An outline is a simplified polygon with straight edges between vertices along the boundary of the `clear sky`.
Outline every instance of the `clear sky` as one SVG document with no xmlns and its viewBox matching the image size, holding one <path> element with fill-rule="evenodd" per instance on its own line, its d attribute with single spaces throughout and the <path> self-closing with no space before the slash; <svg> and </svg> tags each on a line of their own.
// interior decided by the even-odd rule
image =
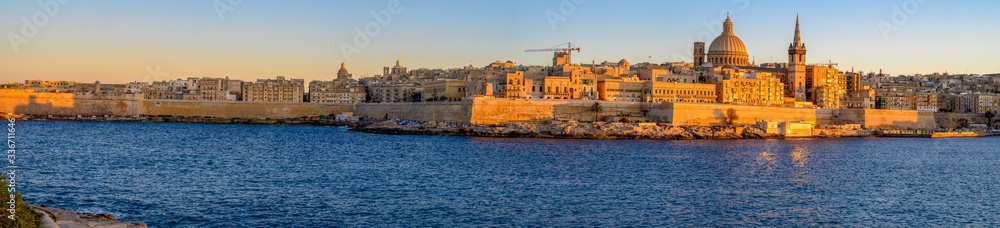
<svg viewBox="0 0 1000 228">
<path fill-rule="evenodd" d="M 196 0 L 105 0 L 69 1 L 54 8 L 39 5 L 58 0 L 24 1 L 0 1 L 0 32 L 6 39 L 0 46 L 0 82 L 36 79 L 115 83 L 206 76 L 250 80 L 280 75 L 309 80 L 334 78 L 342 61 L 356 77 L 376 75 L 399 59 L 409 69 L 483 66 L 495 60 L 511 60 L 521 64 L 550 65 L 551 52 L 526 53 L 523 49 L 546 48 L 567 42 L 583 47 L 581 53 L 574 53 L 574 62 L 629 60 L 634 63 L 643 62 L 691 61 L 691 42 L 710 42 L 720 31 L 725 12 L 731 12 L 737 35 L 745 42 L 750 56 L 758 62 L 785 62 L 797 12 L 801 17 L 803 39 L 808 49 L 808 63 L 834 61 L 844 70 L 853 67 L 859 71 L 882 70 L 894 74 L 947 72 L 1000 73 L 1000 13 L 1000 1 L 981 0 L 953 1 L 927 0 L 782 1 L 774 0 L 668 1 L 542 0 L 474 1 L 402 0 L 397 7 L 389 7 L 390 0 L 276 1 Z M 358 32 L 367 28 L 372 35 L 366 45 L 354 42 Z M 383 25 L 371 14 L 385 11 L 392 17 Z M 344 54 L 345 45 L 357 48 L 354 53 Z"/>
</svg>

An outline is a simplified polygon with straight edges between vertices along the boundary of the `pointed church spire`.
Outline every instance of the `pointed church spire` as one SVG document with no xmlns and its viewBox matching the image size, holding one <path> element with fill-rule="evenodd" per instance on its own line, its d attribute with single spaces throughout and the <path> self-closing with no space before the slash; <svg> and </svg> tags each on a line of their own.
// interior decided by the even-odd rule
<svg viewBox="0 0 1000 228">
<path fill-rule="evenodd" d="M 794 45 L 798 47 L 800 46 L 804 46 L 804 45 L 801 40 L 800 25 L 799 20 L 799 16 L 797 13 L 796 18 L 796 23 L 794 37 L 794 42 L 793 40 Z"/>
</svg>

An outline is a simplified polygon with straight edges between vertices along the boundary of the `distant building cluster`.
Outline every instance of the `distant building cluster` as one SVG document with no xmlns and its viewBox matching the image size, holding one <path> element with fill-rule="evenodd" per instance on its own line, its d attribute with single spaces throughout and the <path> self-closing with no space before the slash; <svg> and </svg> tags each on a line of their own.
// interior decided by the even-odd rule
<svg viewBox="0 0 1000 228">
<path fill-rule="evenodd" d="M 756 63 L 747 52 L 746 46 L 734 31 L 734 23 L 728 16 L 722 25 L 722 33 L 710 43 L 698 42 L 693 43 L 693 62 L 653 63 L 631 63 L 626 60 L 583 63 L 572 63 L 572 51 L 580 51 L 580 47 L 551 48 L 534 51 L 553 51 L 552 66 L 524 66 L 511 61 L 496 61 L 481 67 L 471 66 L 447 69 L 408 69 L 397 60 L 393 66 L 384 67 L 381 74 L 355 79 L 343 62 L 335 77 L 330 80 L 315 80 L 305 84 L 304 79 L 287 79 L 281 76 L 253 81 L 232 80 L 228 78 L 195 77 L 146 83 L 111 84 L 31 80 L 0 85 L 5 88 L 31 88 L 38 92 L 75 93 L 101 95 L 135 95 L 147 99 L 263 102 L 301 102 L 347 104 L 365 103 L 432 102 L 459 101 L 477 97 L 535 100 L 594 100 L 655 103 L 664 102 L 717 103 L 762 106 L 800 107 L 832 109 L 884 109 L 979 113 L 1000 111 L 1000 74 L 984 75 L 955 75 L 943 74 L 900 76 L 890 76 L 881 72 L 841 71 L 834 62 L 808 64 L 806 57 L 807 50 L 797 17 L 788 52 L 788 62 Z"/>
<path fill-rule="evenodd" d="M 238 101 L 242 93 L 242 80 L 231 80 L 227 78 L 191 77 L 186 79 L 179 79 L 167 81 L 159 81 L 153 82 L 144 88 L 136 92 L 141 94 L 147 99 L 193 100 L 210 101 Z"/>
</svg>

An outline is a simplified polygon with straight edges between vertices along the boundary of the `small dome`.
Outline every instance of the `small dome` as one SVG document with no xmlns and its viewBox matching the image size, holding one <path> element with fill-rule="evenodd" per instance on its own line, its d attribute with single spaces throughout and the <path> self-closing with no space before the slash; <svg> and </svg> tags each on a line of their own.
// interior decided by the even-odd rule
<svg viewBox="0 0 1000 228">
<path fill-rule="evenodd" d="M 623 66 L 626 65 L 630 65 L 630 63 L 625 59 L 623 59 L 619 61 L 619 65 Z"/>
<path fill-rule="evenodd" d="M 348 73 L 348 70 L 346 69 L 346 65 L 347 64 L 343 63 L 342 62 L 341 67 L 338 72 L 338 74 L 344 73 Z"/>
</svg>

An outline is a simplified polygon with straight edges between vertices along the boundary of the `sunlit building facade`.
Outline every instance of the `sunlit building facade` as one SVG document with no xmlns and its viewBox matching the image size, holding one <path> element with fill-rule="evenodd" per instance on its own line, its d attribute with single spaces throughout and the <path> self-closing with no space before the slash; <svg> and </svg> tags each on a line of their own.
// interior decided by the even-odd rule
<svg viewBox="0 0 1000 228">
<path fill-rule="evenodd" d="M 274 79 L 259 79 L 255 82 L 245 82 L 242 87 L 243 97 L 243 101 L 260 102 L 304 102 L 304 79 L 287 79 L 283 76 L 278 76 Z"/>
<path fill-rule="evenodd" d="M 653 81 L 645 81 L 644 90 L 644 101 L 656 103 L 663 102 L 678 102 L 701 103 L 715 103 L 717 99 L 716 90 L 716 85 L 712 84 L 663 82 Z"/>
<path fill-rule="evenodd" d="M 846 76 L 831 65 L 810 65 L 806 67 L 806 96 L 808 101 L 813 102 L 818 108 L 836 109 L 841 108 L 846 94 Z"/>
<path fill-rule="evenodd" d="M 598 80 L 597 85 L 597 89 L 601 100 L 610 101 L 624 101 L 641 102 L 643 97 L 643 92 L 644 82 L 635 77 L 630 77 L 628 78 L 611 78 Z"/>
<path fill-rule="evenodd" d="M 717 85 L 718 101 L 722 103 L 746 105 L 769 106 L 779 106 L 784 104 L 784 86 L 779 79 L 771 77 L 762 77 L 753 79 L 747 78 L 733 78 L 724 80 Z"/>
</svg>

